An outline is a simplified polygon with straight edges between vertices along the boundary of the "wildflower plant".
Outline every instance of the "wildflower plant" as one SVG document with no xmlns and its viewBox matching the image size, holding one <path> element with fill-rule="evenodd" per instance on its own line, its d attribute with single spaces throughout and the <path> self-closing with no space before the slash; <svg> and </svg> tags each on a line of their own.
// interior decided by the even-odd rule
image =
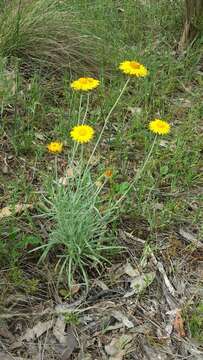
<svg viewBox="0 0 203 360">
<path fill-rule="evenodd" d="M 50 153 L 52 153 L 57 154 L 62 152 L 63 148 L 63 144 L 60 142 L 59 142 L 55 141 L 57 142 L 52 142 L 47 145 L 47 148 Z"/>
<path fill-rule="evenodd" d="M 87 103 L 84 116 L 81 116 L 83 94 L 80 95 L 80 102 L 76 124 L 68 134 L 74 143 L 68 161 L 68 166 L 71 172 L 67 170 L 62 182 L 55 178 L 55 182 L 45 200 L 47 213 L 53 224 L 47 243 L 37 248 L 43 250 L 41 259 L 44 259 L 53 250 L 57 256 L 58 260 L 56 266 L 59 270 L 59 279 L 65 273 L 70 287 L 77 273 L 81 273 L 86 285 L 88 285 L 88 280 L 87 269 L 98 269 L 98 265 L 102 266 L 105 261 L 109 261 L 109 256 L 113 251 L 117 251 L 122 248 L 115 244 L 114 238 L 110 230 L 109 224 L 116 218 L 120 204 L 125 198 L 143 172 L 151 157 L 158 135 L 167 135 L 170 131 L 170 126 L 166 121 L 159 119 L 152 120 L 149 124 L 149 130 L 155 134 L 151 147 L 142 165 L 132 180 L 127 186 L 125 190 L 115 202 L 103 200 L 101 195 L 104 187 L 113 174 L 112 169 L 107 169 L 99 178 L 95 180 L 92 173 L 92 159 L 97 149 L 105 129 L 112 113 L 117 105 L 129 82 L 132 76 L 138 78 L 147 76 L 149 72 L 145 66 L 135 61 L 125 61 L 119 65 L 120 70 L 127 76 L 126 81 L 116 100 L 106 116 L 102 129 L 98 135 L 93 127 L 86 123 L 91 91 L 96 89 L 100 84 L 99 80 L 91 78 L 80 78 L 72 82 L 70 86 L 75 92 L 87 92 Z M 56 156 L 62 151 L 62 143 L 58 142 L 48 144 L 48 150 Z M 91 146 L 93 140 L 95 143 L 88 159 L 85 158 L 84 153 L 87 146 Z"/>
</svg>

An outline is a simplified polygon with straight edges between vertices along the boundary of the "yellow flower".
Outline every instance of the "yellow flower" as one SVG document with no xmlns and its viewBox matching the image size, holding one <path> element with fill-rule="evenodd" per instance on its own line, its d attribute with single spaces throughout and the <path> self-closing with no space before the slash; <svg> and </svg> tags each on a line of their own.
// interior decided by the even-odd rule
<svg viewBox="0 0 203 360">
<path fill-rule="evenodd" d="M 113 175 L 113 173 L 111 169 L 107 169 L 104 173 L 104 176 L 108 178 L 111 178 Z"/>
<path fill-rule="evenodd" d="M 60 142 L 52 142 L 48 144 L 47 147 L 48 151 L 52 153 L 61 153 L 63 149 L 63 144 Z"/>
<path fill-rule="evenodd" d="M 147 76 L 149 72 L 148 72 L 147 68 L 143 65 L 136 61 L 124 61 L 119 65 L 119 69 L 124 73 L 131 76 L 142 77 L 143 77 Z"/>
<path fill-rule="evenodd" d="M 71 88 L 77 91 L 83 90 L 81 91 L 87 91 L 92 90 L 98 87 L 100 83 L 100 81 L 93 78 L 87 77 L 82 77 L 77 80 L 73 81 L 70 86 L 71 86 Z"/>
<path fill-rule="evenodd" d="M 71 130 L 70 135 L 73 139 L 75 141 L 81 143 L 86 143 L 90 141 L 93 138 L 94 134 L 94 130 L 91 126 L 87 125 L 77 125 Z"/>
<path fill-rule="evenodd" d="M 163 120 L 159 119 L 154 119 L 149 123 L 149 127 L 150 131 L 154 132 L 155 134 L 164 135 L 168 134 L 170 131 L 171 126 L 170 125 L 169 123 Z"/>
</svg>

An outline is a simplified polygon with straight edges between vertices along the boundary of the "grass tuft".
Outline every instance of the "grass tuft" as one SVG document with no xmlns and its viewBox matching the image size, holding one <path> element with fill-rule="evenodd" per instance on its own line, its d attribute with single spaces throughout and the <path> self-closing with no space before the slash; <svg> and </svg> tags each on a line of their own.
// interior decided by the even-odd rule
<svg viewBox="0 0 203 360">
<path fill-rule="evenodd" d="M 14 0 L 0 4 L 0 57 L 15 57 L 20 58 L 24 67 L 24 71 L 30 71 L 30 67 L 35 69 L 38 67 L 48 70 L 50 76 L 50 71 L 64 73 L 64 71 L 78 72 L 82 73 L 88 70 L 88 72 L 95 72 L 98 68 L 96 49 L 98 45 L 98 38 L 86 34 L 85 29 L 81 29 L 79 21 L 70 9 L 60 11 L 59 2 L 55 0 L 35 0 L 31 1 L 25 0 Z"/>
</svg>

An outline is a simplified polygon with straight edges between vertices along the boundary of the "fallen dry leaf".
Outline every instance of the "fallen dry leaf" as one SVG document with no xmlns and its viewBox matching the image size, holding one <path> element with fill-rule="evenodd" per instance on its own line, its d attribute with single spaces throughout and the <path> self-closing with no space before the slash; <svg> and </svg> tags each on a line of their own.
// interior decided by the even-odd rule
<svg viewBox="0 0 203 360">
<path fill-rule="evenodd" d="M 132 290 L 128 292 L 123 296 L 125 297 L 129 297 L 135 294 L 139 294 L 143 292 L 146 288 L 150 286 L 153 281 L 154 281 L 156 274 L 155 272 L 147 272 L 149 273 L 144 273 L 131 279 L 131 283 L 130 288 L 131 286 Z"/>
<path fill-rule="evenodd" d="M 143 359 L 152 360 L 169 360 L 168 355 L 169 354 L 165 353 L 158 348 L 156 348 L 147 344 L 143 344 L 142 347 L 143 345 Z M 145 355 L 146 353 L 146 357 Z"/>
<path fill-rule="evenodd" d="M 38 139 L 42 141 L 46 140 L 45 139 L 45 138 L 44 134 L 40 133 L 35 133 L 36 140 L 37 139 Z"/>
<path fill-rule="evenodd" d="M 126 109 L 130 112 L 131 112 L 132 115 L 137 114 L 139 115 L 140 113 L 141 115 L 142 109 L 141 107 L 130 107 L 130 106 Z"/>
<path fill-rule="evenodd" d="M 113 310 L 111 313 L 113 317 L 123 324 L 125 327 L 129 328 L 133 328 L 134 326 L 134 325 L 124 314 L 117 310 Z"/>
<path fill-rule="evenodd" d="M 69 359 L 71 355 L 76 348 L 78 348 L 78 343 L 75 336 L 73 329 L 70 325 L 65 332 L 66 324 L 64 319 L 61 315 L 57 320 L 53 329 L 53 333 L 56 338 L 60 344 L 61 345 L 60 350 L 61 354 L 61 360 L 65 360 Z"/>
<path fill-rule="evenodd" d="M 78 355 L 77 360 L 95 360 L 91 357 L 93 356 L 89 353 L 85 353 L 85 355 L 83 350 L 82 349 Z"/>
<path fill-rule="evenodd" d="M 166 140 L 160 140 L 159 143 L 159 145 L 163 147 L 167 147 L 169 144 L 170 143 Z"/>
<path fill-rule="evenodd" d="M 103 290 L 109 290 L 109 288 L 103 281 L 96 279 L 95 282 L 95 284 L 101 288 Z"/>
<path fill-rule="evenodd" d="M 78 349 L 78 343 L 75 335 L 74 332 L 73 328 L 70 326 L 69 326 L 66 331 L 67 332 L 66 339 L 66 347 L 62 355 L 62 356 L 61 360 L 68 360 L 72 354 L 75 350 L 76 349 Z"/>
<path fill-rule="evenodd" d="M 127 263 L 125 266 L 123 271 L 129 276 L 133 278 L 134 277 L 135 277 L 139 276 L 139 272 L 136 268 L 135 270 L 130 263 Z"/>
<path fill-rule="evenodd" d="M 123 359 L 125 354 L 125 350 L 123 350 L 119 351 L 116 355 L 110 357 L 109 360 L 122 360 Z"/>
<path fill-rule="evenodd" d="M 132 279 L 131 284 L 131 288 L 133 288 L 135 292 L 137 292 L 139 293 L 146 289 L 153 281 L 155 278 L 155 272 L 147 272 L 149 273 L 145 273 L 137 277 Z"/>
<path fill-rule="evenodd" d="M 175 297 L 175 290 L 168 277 L 164 268 L 163 264 L 159 261 L 157 261 L 153 253 L 152 254 L 152 259 L 154 263 L 157 267 L 159 271 L 163 278 L 165 284 L 171 295 Z"/>
<path fill-rule="evenodd" d="M 33 340 L 40 337 L 43 333 L 47 332 L 48 330 L 52 328 L 53 324 L 53 320 L 48 320 L 50 321 L 43 322 L 39 321 L 32 329 L 27 329 L 27 330 L 24 335 L 20 338 L 20 341 L 26 340 L 27 341 Z"/>
<path fill-rule="evenodd" d="M 31 204 L 18 204 L 13 207 L 9 206 L 10 207 L 5 207 L 0 210 L 0 219 L 11 216 L 13 214 L 17 214 L 27 209 L 32 209 L 33 207 L 33 205 Z"/>
<path fill-rule="evenodd" d="M 60 344 L 65 345 L 66 345 L 66 335 L 65 330 L 66 324 L 64 320 L 64 316 L 63 318 L 62 316 L 57 318 L 55 325 L 53 328 L 53 333 L 56 338 Z"/>
<path fill-rule="evenodd" d="M 73 284 L 72 285 L 70 289 L 70 292 L 71 296 L 72 296 L 79 292 L 80 288 L 81 288 L 80 284 L 75 283 Z"/>
<path fill-rule="evenodd" d="M 62 314 L 66 314 L 72 312 L 82 303 L 83 299 L 82 298 L 79 300 L 77 300 L 72 303 L 68 303 L 58 304 L 55 306 L 55 310 L 57 314 L 61 315 Z"/>
<path fill-rule="evenodd" d="M 73 169 L 72 168 L 68 168 L 67 171 L 67 176 L 69 177 L 73 177 L 74 175 Z"/>
<path fill-rule="evenodd" d="M 182 228 L 180 228 L 179 232 L 182 237 L 188 242 L 190 242 L 194 244 L 197 248 L 201 247 L 202 249 L 203 245 L 203 242 L 200 241 L 195 238 L 193 234 L 192 234 L 186 230 Z"/>
<path fill-rule="evenodd" d="M 26 360 L 25 358 L 19 357 L 15 357 L 4 352 L 0 352 L 0 360 Z"/>
<path fill-rule="evenodd" d="M 58 181 L 60 185 L 67 186 L 68 182 L 68 178 L 66 177 L 61 177 L 61 179 L 60 177 Z"/>
<path fill-rule="evenodd" d="M 4 174 L 8 174 L 9 172 L 9 168 L 7 164 L 4 164 L 2 167 L 2 173 Z"/>
<path fill-rule="evenodd" d="M 105 348 L 106 353 L 110 356 L 109 360 L 122 360 L 128 348 L 129 343 L 132 341 L 132 336 L 130 335 L 123 335 L 118 338 L 113 338 L 110 344 L 106 345 Z"/>
<path fill-rule="evenodd" d="M 59 183 L 60 184 L 64 186 L 67 186 L 68 184 L 68 179 L 74 176 L 74 172 L 73 168 L 68 168 L 66 171 L 65 175 L 62 177 L 60 177 L 58 181 Z"/>
<path fill-rule="evenodd" d="M 179 336 L 181 337 L 185 337 L 186 336 L 184 328 L 184 323 L 181 315 L 181 311 L 178 309 L 177 308 L 175 319 L 173 324 L 174 328 Z"/>
<path fill-rule="evenodd" d="M 15 338 L 12 334 L 8 329 L 7 327 L 2 325 L 2 327 L 0 327 L 0 337 L 2 337 L 6 339 L 8 339 L 12 341 L 16 340 L 15 339 Z"/>
</svg>

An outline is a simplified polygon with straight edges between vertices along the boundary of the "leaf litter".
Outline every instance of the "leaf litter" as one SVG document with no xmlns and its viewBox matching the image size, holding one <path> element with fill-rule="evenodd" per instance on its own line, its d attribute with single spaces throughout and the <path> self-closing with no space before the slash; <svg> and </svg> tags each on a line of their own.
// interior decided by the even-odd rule
<svg viewBox="0 0 203 360">
<path fill-rule="evenodd" d="M 77 290 L 56 304 L 51 306 L 48 311 L 42 311 L 38 316 L 36 311 L 29 314 L 35 313 L 35 326 L 26 329 L 22 325 L 22 335 L 18 336 L 8 328 L 15 340 L 11 337 L 1 339 L 12 353 L 13 357 L 17 357 L 21 348 L 22 360 L 27 360 L 28 349 L 34 355 L 29 358 L 36 360 L 36 347 L 39 342 L 44 345 L 44 360 L 52 359 L 51 351 L 54 355 L 53 360 L 85 360 L 121 360 L 136 359 L 140 360 L 167 359 L 176 360 L 176 353 L 181 354 L 182 358 L 192 355 L 195 360 L 201 359 L 201 347 L 189 341 L 187 325 L 183 316 L 182 310 L 186 300 L 194 291 L 194 278 L 190 285 L 184 286 L 186 280 L 185 275 L 185 269 L 180 268 L 182 262 L 177 256 L 175 265 L 180 267 L 175 279 L 169 271 L 169 268 L 162 258 L 149 249 L 146 252 L 146 245 L 145 241 L 129 233 L 124 233 L 131 241 L 138 242 L 140 251 L 142 247 L 140 261 L 135 261 L 131 252 L 126 264 L 120 263 L 109 268 L 105 275 L 94 280 L 88 293 L 84 293 L 81 285 Z M 65 319 L 71 319 L 71 314 L 75 314 L 79 320 L 75 325 Z M 181 292 L 177 291 L 177 285 L 182 288 Z M 187 276 L 187 284 L 190 284 L 190 278 Z M 14 323 L 19 316 L 14 316 Z M 60 298 L 60 292 L 56 295 Z"/>
<path fill-rule="evenodd" d="M 21 204 L 19 203 L 13 207 L 9 206 L 5 207 L 0 210 L 0 219 L 2 219 L 10 216 L 14 214 L 18 214 L 28 209 L 32 209 L 33 207 L 33 205 L 31 204 Z"/>
</svg>

